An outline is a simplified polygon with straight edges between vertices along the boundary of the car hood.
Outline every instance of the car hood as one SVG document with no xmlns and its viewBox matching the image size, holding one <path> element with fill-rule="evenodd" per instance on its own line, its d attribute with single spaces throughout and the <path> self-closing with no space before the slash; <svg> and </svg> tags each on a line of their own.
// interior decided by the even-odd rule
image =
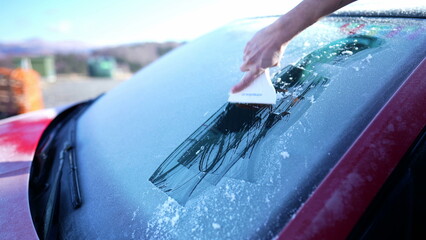
<svg viewBox="0 0 426 240">
<path fill-rule="evenodd" d="M 0 230 L 0 239 L 38 239 L 37 235 L 32 223 L 28 199 L 28 187 L 30 168 L 38 142 L 44 130 L 52 120 L 58 113 L 59 109 L 45 109 L 5 119 L 0 121 L 0 207 Z"/>
</svg>

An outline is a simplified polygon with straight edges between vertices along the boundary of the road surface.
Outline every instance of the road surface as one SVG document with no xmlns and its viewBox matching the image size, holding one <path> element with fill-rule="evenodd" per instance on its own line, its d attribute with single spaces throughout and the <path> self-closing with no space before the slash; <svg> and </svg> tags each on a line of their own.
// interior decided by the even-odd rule
<svg viewBox="0 0 426 240">
<path fill-rule="evenodd" d="M 86 78 L 75 79 L 71 78 L 59 78 L 54 82 L 42 81 L 41 85 L 42 89 L 45 108 L 55 107 L 69 104 L 75 102 L 93 98 L 113 88 L 125 80 Z"/>
</svg>

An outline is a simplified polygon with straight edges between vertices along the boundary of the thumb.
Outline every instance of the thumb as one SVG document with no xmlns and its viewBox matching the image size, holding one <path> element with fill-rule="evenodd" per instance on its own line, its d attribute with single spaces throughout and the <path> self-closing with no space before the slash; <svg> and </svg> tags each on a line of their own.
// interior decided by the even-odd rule
<svg viewBox="0 0 426 240">
<path fill-rule="evenodd" d="M 232 93 L 237 93 L 241 91 L 247 87 L 259 76 L 263 73 L 263 70 L 259 70 L 261 71 L 250 71 L 245 74 L 239 83 L 234 86 L 233 87 L 231 90 Z"/>
</svg>

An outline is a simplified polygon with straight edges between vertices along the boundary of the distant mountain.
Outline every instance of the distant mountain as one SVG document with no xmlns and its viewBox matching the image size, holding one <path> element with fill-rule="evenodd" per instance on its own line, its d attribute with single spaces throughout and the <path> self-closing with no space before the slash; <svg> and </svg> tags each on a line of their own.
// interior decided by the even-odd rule
<svg viewBox="0 0 426 240">
<path fill-rule="evenodd" d="M 75 41 L 62 41 L 54 42 L 46 41 L 39 39 L 28 39 L 28 40 L 16 42 L 0 42 L 0 57 L 22 56 L 43 55 L 47 55 L 59 53 L 78 53 L 80 54 L 89 53 L 93 47 L 87 44 L 81 42 Z"/>
</svg>

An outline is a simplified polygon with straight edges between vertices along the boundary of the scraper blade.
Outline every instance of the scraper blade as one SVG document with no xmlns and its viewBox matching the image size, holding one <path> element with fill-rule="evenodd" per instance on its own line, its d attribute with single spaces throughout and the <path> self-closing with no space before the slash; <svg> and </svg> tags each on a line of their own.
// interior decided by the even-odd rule
<svg viewBox="0 0 426 240">
<path fill-rule="evenodd" d="M 232 103 L 255 104 L 265 104 L 272 105 L 276 103 L 276 92 L 270 78 L 269 69 L 265 69 L 265 72 L 253 81 L 248 87 L 241 91 L 237 93 L 230 93 L 228 100 L 228 102 Z"/>
</svg>

